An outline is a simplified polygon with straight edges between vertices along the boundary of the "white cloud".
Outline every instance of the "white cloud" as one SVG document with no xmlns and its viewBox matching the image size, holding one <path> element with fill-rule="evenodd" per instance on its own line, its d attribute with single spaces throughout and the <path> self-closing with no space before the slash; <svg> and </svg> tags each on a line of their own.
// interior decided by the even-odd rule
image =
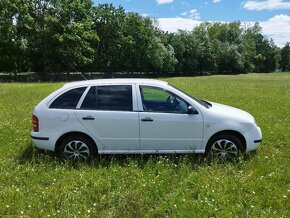
<svg viewBox="0 0 290 218">
<path fill-rule="evenodd" d="M 269 38 L 273 38 L 274 41 L 277 46 L 282 47 L 284 46 L 286 42 L 290 42 L 290 16 L 281 14 L 280 15 L 276 15 L 268 20 L 259 22 L 263 29 L 262 28 L 262 33 Z M 177 32 L 178 29 L 190 31 L 195 27 L 199 25 L 202 21 L 195 19 L 183 18 L 180 17 L 176 18 L 161 18 L 157 19 L 160 28 L 165 31 L 172 32 Z M 248 24 L 253 25 L 255 21 L 248 21 L 250 22 L 245 22 Z M 215 22 L 213 21 L 208 21 L 211 22 Z"/>
<path fill-rule="evenodd" d="M 211 2 L 216 3 L 220 3 L 222 1 L 220 0 L 214 0 Z"/>
<path fill-rule="evenodd" d="M 248 10 L 259 10 L 257 11 L 264 10 L 283 9 L 290 9 L 290 2 L 286 2 L 283 0 L 270 0 L 260 1 L 256 1 L 250 0 L 252 1 L 246 1 L 243 5 L 244 8 Z"/>
<path fill-rule="evenodd" d="M 197 13 L 199 12 L 195 9 L 191 9 L 193 10 L 183 12 L 182 14 L 181 12 L 181 16 L 182 16 L 196 20 L 200 19 L 200 13 Z"/>
<path fill-rule="evenodd" d="M 141 16 L 145 17 L 149 17 L 150 15 L 146 13 L 142 13 Z"/>
<path fill-rule="evenodd" d="M 187 2 L 183 2 L 185 1 L 181 2 L 181 6 L 182 5 L 189 7 L 191 5 Z"/>
<path fill-rule="evenodd" d="M 268 20 L 263 22 L 260 22 L 260 24 L 263 28 L 262 32 L 269 38 L 273 38 L 273 41 L 274 39 L 276 45 L 280 47 L 284 46 L 286 42 L 290 42 L 290 16 L 281 14 L 280 15 L 276 15 Z"/>
<path fill-rule="evenodd" d="M 202 21 L 185 18 L 177 17 L 179 18 L 161 18 L 157 19 L 159 26 L 162 30 L 170 32 L 178 32 L 176 31 L 180 29 L 183 30 L 191 31 L 194 27 L 198 26 L 201 22 Z"/>
<path fill-rule="evenodd" d="M 184 11 L 186 12 L 181 13 L 181 16 L 187 16 L 188 15 L 188 11 Z"/>
<path fill-rule="evenodd" d="M 190 17 L 193 19 L 200 19 L 200 15 L 197 11 L 196 9 L 194 9 L 190 10 L 189 14 L 190 12 Z"/>
<path fill-rule="evenodd" d="M 157 4 L 162 4 L 171 3 L 175 0 L 156 0 Z"/>
</svg>

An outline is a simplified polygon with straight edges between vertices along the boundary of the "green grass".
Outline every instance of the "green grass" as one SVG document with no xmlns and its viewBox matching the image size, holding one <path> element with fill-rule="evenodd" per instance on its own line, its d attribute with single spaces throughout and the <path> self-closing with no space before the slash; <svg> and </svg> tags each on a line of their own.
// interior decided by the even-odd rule
<svg viewBox="0 0 290 218">
<path fill-rule="evenodd" d="M 0 84 L 0 215 L 31 216 L 35 217 L 44 216 L 71 216 L 126 217 L 169 217 L 239 217 L 290 217 L 290 78 L 290 73 L 276 73 L 274 74 L 253 74 L 233 76 L 217 76 L 186 78 L 169 78 L 165 80 L 197 97 L 241 108 L 249 112 L 255 117 L 263 132 L 263 143 L 257 152 L 240 159 L 239 163 L 206 163 L 199 155 L 141 156 L 137 155 L 119 156 L 103 156 L 89 163 L 84 163 L 76 165 L 56 159 L 52 153 L 39 150 L 31 145 L 29 134 L 31 127 L 31 113 L 35 105 L 48 94 L 62 86 L 62 83 L 6 84 Z"/>
</svg>

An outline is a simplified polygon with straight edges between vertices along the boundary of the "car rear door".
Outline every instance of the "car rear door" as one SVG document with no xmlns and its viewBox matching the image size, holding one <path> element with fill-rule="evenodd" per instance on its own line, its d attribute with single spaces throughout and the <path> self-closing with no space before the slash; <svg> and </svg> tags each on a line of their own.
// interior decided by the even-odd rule
<svg viewBox="0 0 290 218">
<path fill-rule="evenodd" d="M 138 107 L 136 105 L 135 85 L 98 85 L 96 86 L 91 86 L 84 99 L 80 102 L 79 109 L 75 112 L 78 119 L 90 133 L 102 143 L 102 145 L 98 145 L 99 152 L 108 153 L 122 153 L 126 151 L 130 152 L 133 150 L 139 149 L 139 128 L 138 113 L 133 109 Z"/>
</svg>

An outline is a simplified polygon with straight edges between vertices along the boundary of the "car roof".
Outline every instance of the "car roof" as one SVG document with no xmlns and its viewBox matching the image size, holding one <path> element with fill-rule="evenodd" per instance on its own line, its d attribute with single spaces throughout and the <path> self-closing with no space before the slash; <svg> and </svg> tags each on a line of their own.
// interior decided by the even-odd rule
<svg viewBox="0 0 290 218">
<path fill-rule="evenodd" d="M 120 79 L 102 79 L 88 80 L 72 82 L 66 84 L 63 86 L 67 88 L 70 87 L 85 85 L 93 85 L 110 84 L 134 84 L 139 83 L 137 84 L 163 85 L 167 85 L 168 83 L 164 81 L 152 79 L 137 79 L 127 78 L 124 78 Z"/>
</svg>

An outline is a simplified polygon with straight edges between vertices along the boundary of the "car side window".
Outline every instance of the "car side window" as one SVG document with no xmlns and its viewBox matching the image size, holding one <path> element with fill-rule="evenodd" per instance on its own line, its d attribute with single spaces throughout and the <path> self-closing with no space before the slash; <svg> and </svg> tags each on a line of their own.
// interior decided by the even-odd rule
<svg viewBox="0 0 290 218">
<path fill-rule="evenodd" d="M 64 93 L 55 99 L 51 104 L 49 108 L 58 109 L 75 109 L 82 95 L 86 88 L 87 87 L 80 87 L 82 88 L 78 88 L 72 89 Z"/>
<path fill-rule="evenodd" d="M 144 86 L 140 86 L 140 91 L 142 100 L 143 110 L 149 112 L 173 113 L 185 114 L 187 113 L 189 104 L 178 96 L 166 90 L 161 89 L 156 87 Z"/>
<path fill-rule="evenodd" d="M 132 89 L 131 85 L 107 85 L 103 86 L 95 86 L 91 87 L 84 100 L 81 106 L 81 109 L 88 110 L 98 110 L 121 111 L 133 111 Z"/>
</svg>

